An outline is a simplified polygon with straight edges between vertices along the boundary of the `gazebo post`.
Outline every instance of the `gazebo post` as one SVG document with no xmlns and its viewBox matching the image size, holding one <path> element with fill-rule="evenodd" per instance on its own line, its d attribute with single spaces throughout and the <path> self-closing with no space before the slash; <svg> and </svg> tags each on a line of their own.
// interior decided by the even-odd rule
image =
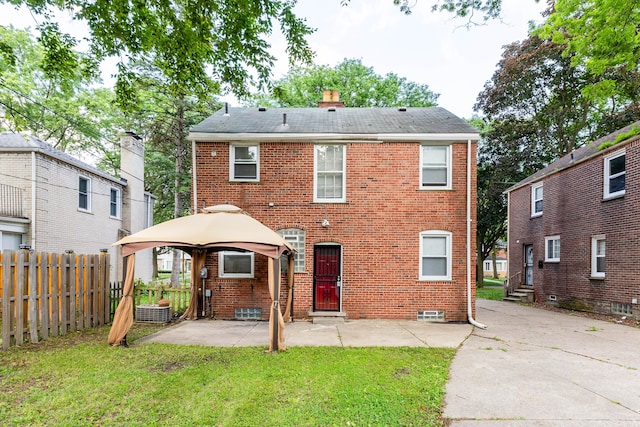
<svg viewBox="0 0 640 427">
<path fill-rule="evenodd" d="M 279 281 L 280 263 L 279 257 L 273 258 L 273 275 L 274 285 L 273 294 L 274 292 L 273 300 L 272 317 L 274 320 L 272 326 L 272 348 L 275 352 L 280 350 L 279 345 L 279 299 L 280 285 Z"/>
</svg>

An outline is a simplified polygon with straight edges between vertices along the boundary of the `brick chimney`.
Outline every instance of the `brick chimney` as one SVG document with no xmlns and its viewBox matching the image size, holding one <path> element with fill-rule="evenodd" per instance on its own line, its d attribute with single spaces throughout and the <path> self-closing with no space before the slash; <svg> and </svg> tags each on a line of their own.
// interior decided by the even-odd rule
<svg viewBox="0 0 640 427">
<path fill-rule="evenodd" d="M 325 108 L 329 107 L 344 108 L 345 106 L 343 102 L 339 100 L 340 96 L 339 91 L 335 90 L 324 90 L 323 96 L 323 100 L 318 103 L 318 108 Z"/>
</svg>

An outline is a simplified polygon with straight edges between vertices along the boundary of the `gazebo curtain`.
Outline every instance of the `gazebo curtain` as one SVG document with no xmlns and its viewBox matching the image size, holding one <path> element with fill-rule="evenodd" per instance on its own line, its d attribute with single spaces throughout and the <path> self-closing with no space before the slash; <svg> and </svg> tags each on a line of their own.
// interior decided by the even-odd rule
<svg viewBox="0 0 640 427">
<path fill-rule="evenodd" d="M 126 264 L 126 272 L 122 298 L 117 307 L 111 329 L 108 338 L 109 345 L 118 345 L 125 337 L 130 328 L 133 323 L 133 301 L 135 261 L 135 255 L 131 254 L 125 258 Z"/>
<path fill-rule="evenodd" d="M 192 261 L 191 282 L 191 288 L 189 305 L 185 312 L 181 317 L 181 319 L 192 319 L 194 320 L 198 318 L 198 301 L 200 300 L 199 293 L 199 288 L 202 281 L 200 277 L 200 271 L 205 264 L 206 254 L 206 250 L 197 249 L 192 251 L 191 256 Z"/>
<path fill-rule="evenodd" d="M 268 261 L 268 280 L 269 290 L 272 301 L 272 307 L 269 318 L 270 342 L 269 351 L 273 351 L 286 350 L 284 335 L 284 331 L 285 323 L 279 305 L 279 295 L 280 267 L 276 268 L 276 263 L 277 259 L 269 258 Z M 274 312 L 277 313 L 277 318 L 274 318 Z M 277 322 L 277 329 L 276 327 L 275 322 Z M 273 336 L 277 333 L 277 337 Z"/>
<path fill-rule="evenodd" d="M 288 291 L 287 302 L 283 316 L 283 320 L 287 323 L 291 321 L 291 314 L 293 306 L 293 298 L 294 276 L 294 254 L 289 253 L 288 258 L 288 271 L 287 275 L 288 283 Z"/>
</svg>

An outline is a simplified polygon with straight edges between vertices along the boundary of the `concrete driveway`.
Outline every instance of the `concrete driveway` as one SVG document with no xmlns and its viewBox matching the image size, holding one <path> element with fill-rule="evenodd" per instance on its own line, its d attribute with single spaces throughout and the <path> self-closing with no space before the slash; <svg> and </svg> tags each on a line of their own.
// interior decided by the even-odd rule
<svg viewBox="0 0 640 427">
<path fill-rule="evenodd" d="M 476 328 L 458 351 L 451 366 L 450 379 L 446 391 L 444 416 L 452 420 L 451 427 L 527 427 L 568 426 L 573 427 L 640 426 L 640 329 L 627 326 L 497 301 L 478 300 L 476 320 L 489 326 L 484 330 Z"/>
</svg>

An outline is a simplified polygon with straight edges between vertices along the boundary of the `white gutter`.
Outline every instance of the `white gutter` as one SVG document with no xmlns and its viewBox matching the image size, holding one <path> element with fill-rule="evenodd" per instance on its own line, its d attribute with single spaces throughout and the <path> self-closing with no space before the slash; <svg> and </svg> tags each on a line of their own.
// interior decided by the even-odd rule
<svg viewBox="0 0 640 427">
<path fill-rule="evenodd" d="M 213 142 L 222 141 L 226 142 L 233 141 L 298 141 L 303 140 L 309 142 L 323 141 L 342 142 L 347 142 L 380 143 L 386 141 L 441 141 L 446 142 L 470 140 L 468 139 L 479 140 L 479 134 L 471 133 L 438 133 L 410 134 L 406 133 L 390 134 L 355 134 L 333 133 L 220 133 L 198 132 L 190 132 L 187 137 L 190 141 L 202 141 Z"/>
<path fill-rule="evenodd" d="M 31 154 L 32 165 L 31 166 L 31 205 L 31 248 L 35 250 L 36 248 L 36 233 L 37 229 L 36 212 L 36 199 L 37 201 L 36 192 L 37 187 L 36 182 L 36 155 L 35 151 L 32 151 Z"/>
<path fill-rule="evenodd" d="M 471 271 L 471 253 L 472 248 L 471 245 L 472 241 L 471 236 L 471 224 L 472 220 L 471 215 L 471 172 L 472 168 L 471 157 L 471 139 L 467 139 L 467 144 L 467 199 L 466 203 L 467 217 L 467 230 L 466 228 L 467 236 L 467 304 L 468 322 L 477 327 L 483 329 L 487 329 L 486 325 L 480 323 L 473 319 L 471 295 L 472 276 Z"/>
<path fill-rule="evenodd" d="M 197 191 L 197 182 L 196 178 L 197 174 L 196 167 L 196 141 L 192 139 L 192 177 L 193 199 L 193 210 L 194 214 L 198 214 Z"/>
</svg>

